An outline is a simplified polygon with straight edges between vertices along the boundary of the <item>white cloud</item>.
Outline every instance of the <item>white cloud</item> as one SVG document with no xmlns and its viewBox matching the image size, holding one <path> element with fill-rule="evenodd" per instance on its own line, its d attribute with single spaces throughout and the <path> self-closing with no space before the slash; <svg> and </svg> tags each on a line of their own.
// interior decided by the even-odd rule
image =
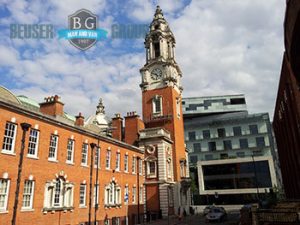
<svg viewBox="0 0 300 225">
<path fill-rule="evenodd" d="M 213 0 L 191 1 L 188 5 L 184 5 L 182 0 L 162 0 L 158 2 L 176 38 L 176 59 L 183 72 L 184 96 L 200 96 L 245 93 L 250 112 L 262 112 L 267 111 L 272 114 L 277 90 L 278 79 L 280 71 L 283 48 L 282 27 L 285 4 L 274 0 L 265 1 L 255 0 L 245 0 L 241 1 L 231 0 Z M 65 40 L 12 40 L 5 38 L 0 41 L 0 66 L 11 66 L 9 72 L 13 79 L 18 79 L 18 85 L 12 90 L 18 93 L 27 95 L 39 101 L 49 95 L 60 94 L 65 105 L 65 109 L 71 114 L 82 112 L 86 117 L 94 112 L 99 98 L 102 97 L 109 116 L 120 111 L 124 116 L 127 111 L 136 110 L 141 113 L 141 92 L 139 87 L 140 79 L 139 69 L 145 64 L 145 57 L 142 40 L 108 40 L 99 42 L 86 52 L 82 52 L 71 45 Z M 116 22 L 123 22 L 123 18 L 118 17 L 124 16 L 138 23 L 150 23 L 156 7 L 151 0 L 142 1 L 136 0 L 128 1 L 123 5 L 118 1 L 79 0 L 75 1 L 71 0 L 64 1 L 56 0 L 47 2 L 38 0 L 24 1 L 4 1 L 12 16 L 0 19 L 7 22 L 12 21 L 21 23 L 40 22 L 52 23 L 60 27 L 67 27 L 67 16 L 82 8 L 88 8 L 99 15 L 100 26 L 109 30 L 111 25 Z"/>
</svg>

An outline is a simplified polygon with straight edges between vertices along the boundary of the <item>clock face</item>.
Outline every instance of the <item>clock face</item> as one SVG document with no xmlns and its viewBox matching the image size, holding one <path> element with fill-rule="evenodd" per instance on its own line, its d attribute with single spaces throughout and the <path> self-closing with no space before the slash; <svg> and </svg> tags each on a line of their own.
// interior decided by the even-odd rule
<svg viewBox="0 0 300 225">
<path fill-rule="evenodd" d="M 151 74 L 151 78 L 155 80 L 157 80 L 161 78 L 162 76 L 162 71 L 158 68 L 156 68 L 152 70 Z"/>
</svg>

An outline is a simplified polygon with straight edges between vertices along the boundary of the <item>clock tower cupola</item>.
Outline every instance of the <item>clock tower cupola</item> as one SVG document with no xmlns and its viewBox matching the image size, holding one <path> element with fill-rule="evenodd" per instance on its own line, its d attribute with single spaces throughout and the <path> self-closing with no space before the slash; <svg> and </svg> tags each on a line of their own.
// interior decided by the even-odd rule
<svg viewBox="0 0 300 225">
<path fill-rule="evenodd" d="M 175 39 L 167 21 L 165 19 L 163 15 L 162 11 L 159 6 L 157 6 L 153 20 L 150 25 L 150 29 L 145 39 L 146 57 L 146 63 L 140 71 L 141 72 L 142 80 L 140 87 L 144 90 L 150 90 L 167 86 L 171 86 L 177 89 L 178 93 L 182 91 L 180 84 L 180 80 L 182 75 L 180 69 L 177 64 L 175 60 Z"/>
</svg>

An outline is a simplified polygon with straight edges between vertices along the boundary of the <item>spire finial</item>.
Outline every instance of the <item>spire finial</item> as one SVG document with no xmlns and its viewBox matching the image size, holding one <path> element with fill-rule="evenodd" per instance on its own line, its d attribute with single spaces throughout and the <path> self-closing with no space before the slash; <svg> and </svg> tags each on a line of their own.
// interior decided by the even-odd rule
<svg viewBox="0 0 300 225">
<path fill-rule="evenodd" d="M 100 98 L 99 101 L 96 112 L 96 115 L 101 114 L 99 113 L 104 114 L 105 114 L 105 109 L 104 111 L 105 108 L 103 104 L 102 98 Z"/>
<path fill-rule="evenodd" d="M 163 18 L 163 14 L 162 10 L 158 4 L 156 7 L 156 10 L 154 16 L 156 18 Z"/>
</svg>

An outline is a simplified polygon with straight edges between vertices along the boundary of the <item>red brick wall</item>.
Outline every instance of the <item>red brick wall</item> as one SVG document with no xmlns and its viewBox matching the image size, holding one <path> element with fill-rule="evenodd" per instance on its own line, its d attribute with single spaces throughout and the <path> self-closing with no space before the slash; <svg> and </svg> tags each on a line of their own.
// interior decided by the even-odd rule
<svg viewBox="0 0 300 225">
<path fill-rule="evenodd" d="M 181 96 L 171 87 L 165 87 L 167 88 L 155 89 L 157 90 L 144 91 L 142 97 L 143 117 L 144 121 L 149 121 L 151 117 L 152 111 L 152 98 L 156 95 L 162 96 L 163 115 L 167 116 L 168 115 L 172 115 L 172 119 L 159 122 L 152 123 L 154 122 L 145 123 L 145 127 L 162 127 L 168 130 L 171 134 L 171 138 L 174 142 L 172 147 L 173 149 L 173 155 L 174 177 L 175 181 L 181 181 L 180 172 L 180 165 L 179 161 L 181 158 L 185 158 L 184 130 L 183 124 L 182 108 L 180 104 L 180 118 L 177 117 L 176 106 L 176 99 Z"/>
<path fill-rule="evenodd" d="M 280 163 L 284 187 L 287 198 L 296 199 L 300 199 L 300 179 L 295 178 L 299 177 L 300 165 L 300 133 L 299 129 L 300 123 L 300 94 L 298 85 L 286 55 L 284 55 L 279 86 L 278 91 L 274 115 L 273 125 L 277 144 Z"/>
<path fill-rule="evenodd" d="M 87 205 L 88 207 L 89 180 L 90 168 L 81 166 L 81 153 L 82 143 L 87 139 L 89 143 L 97 143 L 98 140 L 88 135 L 69 129 L 55 125 L 33 117 L 26 116 L 22 114 L 10 111 L 0 107 L 0 145 L 2 149 L 4 130 L 6 121 L 11 121 L 12 116 L 16 118 L 16 122 L 18 126 L 15 150 L 16 155 L 8 155 L 0 152 L 0 178 L 6 171 L 11 182 L 9 192 L 8 209 L 8 213 L 0 213 L 0 224 L 10 224 L 15 196 L 19 154 L 20 150 L 22 131 L 20 123 L 24 122 L 29 123 L 34 127 L 38 123 L 40 132 L 38 154 L 38 159 L 32 159 L 27 157 L 29 132 L 27 132 L 26 138 L 22 177 L 19 196 L 19 204 L 17 218 L 17 224 L 27 225 L 38 224 L 48 225 L 57 224 L 77 224 L 88 220 L 88 208 L 83 209 L 79 207 L 79 186 L 82 181 L 86 179 L 87 187 Z M 105 141 L 100 141 L 101 153 L 101 165 L 99 171 L 99 179 L 100 187 L 99 206 L 97 218 L 102 221 L 106 216 L 109 218 L 116 216 L 126 216 L 126 208 L 124 204 L 124 192 L 125 184 L 129 185 L 130 195 L 133 185 L 137 184 L 137 175 L 131 173 L 131 161 L 133 155 L 139 156 L 143 158 L 142 154 L 115 143 L 109 143 Z M 61 171 L 67 175 L 67 179 L 74 184 L 74 212 L 69 212 L 57 211 L 43 214 L 44 191 L 46 182 L 55 179 L 55 175 Z M 109 183 L 113 176 L 121 188 L 122 207 L 108 209 L 104 208 L 104 186 Z M 20 212 L 23 197 L 24 180 L 33 175 L 35 186 L 33 207 L 34 211 L 26 212 Z M 58 162 L 49 162 L 48 159 L 50 136 L 56 129 L 59 137 L 58 151 L 57 158 Z M 67 144 L 67 140 L 73 134 L 75 143 L 74 165 L 66 164 Z M 107 147 L 111 147 L 111 170 L 105 170 L 105 155 Z M 121 155 L 121 172 L 114 172 L 116 153 L 119 148 Z M 124 173 L 124 156 L 127 151 L 129 158 L 129 173 Z M 135 213 L 136 206 L 132 206 L 132 202 L 129 201 L 131 211 L 128 214 Z M 88 165 L 90 165 L 90 159 L 91 149 L 89 145 L 88 160 Z M 93 184 L 95 184 L 95 175 L 96 169 L 93 170 Z M 140 176 L 140 184 L 144 182 L 143 176 Z M 94 212 L 91 217 L 94 218 Z"/>
<path fill-rule="evenodd" d="M 131 145 L 136 145 L 137 147 L 138 136 L 138 132 L 142 129 L 144 129 L 144 125 L 142 120 L 139 117 L 139 116 L 132 112 L 125 117 L 125 142 Z"/>
</svg>

